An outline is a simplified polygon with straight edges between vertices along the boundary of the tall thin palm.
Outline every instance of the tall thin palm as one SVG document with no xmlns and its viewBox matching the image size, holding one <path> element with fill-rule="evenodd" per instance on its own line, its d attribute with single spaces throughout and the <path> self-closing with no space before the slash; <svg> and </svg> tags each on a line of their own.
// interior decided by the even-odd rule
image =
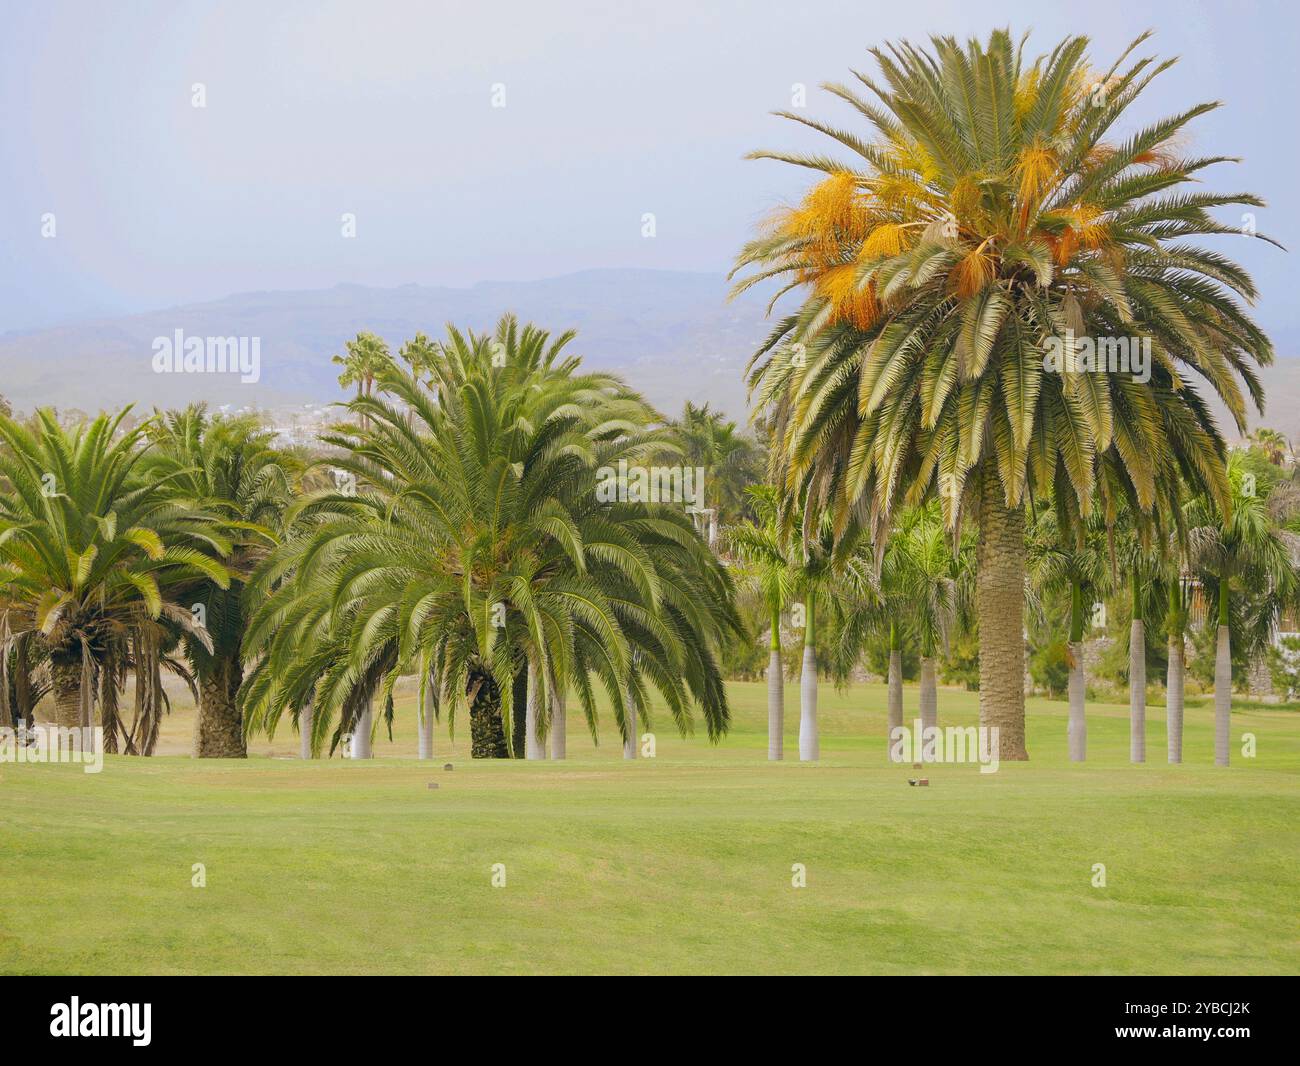
<svg viewBox="0 0 1300 1066">
<path fill-rule="evenodd" d="M 1284 609 L 1294 603 L 1300 583 L 1296 568 L 1298 539 L 1277 524 L 1265 498 L 1256 492 L 1240 453 L 1232 453 L 1228 470 L 1232 490 L 1230 508 L 1218 508 L 1203 498 L 1192 501 L 1188 509 L 1188 542 L 1190 559 L 1215 607 L 1214 616 L 1217 626 L 1215 672 L 1215 764 L 1221 766 L 1229 765 L 1233 629 L 1248 648 L 1257 648 L 1266 643 Z"/>
</svg>

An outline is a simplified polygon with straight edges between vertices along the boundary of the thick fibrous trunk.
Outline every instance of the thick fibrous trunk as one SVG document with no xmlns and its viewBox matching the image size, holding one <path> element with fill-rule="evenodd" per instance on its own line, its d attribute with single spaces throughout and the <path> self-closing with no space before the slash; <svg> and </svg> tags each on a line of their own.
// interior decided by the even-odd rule
<svg viewBox="0 0 1300 1066">
<path fill-rule="evenodd" d="M 1131 624 L 1129 680 L 1130 692 L 1130 760 L 1134 763 L 1144 763 L 1146 758 L 1146 675 L 1144 622 L 1140 619 L 1134 619 Z"/>
<path fill-rule="evenodd" d="M 509 754 L 506 742 L 500 706 L 500 692 L 493 679 L 485 674 L 479 674 L 471 678 L 470 685 L 478 685 L 470 704 L 471 754 L 472 758 L 506 758 Z"/>
<path fill-rule="evenodd" d="M 1007 508 L 994 460 L 985 460 L 982 477 L 977 558 L 977 606 L 980 647 L 980 726 L 997 730 L 1000 760 L 1027 760 L 1025 741 L 1024 583 L 1025 571 L 1024 515 L 1019 507 Z"/>
<path fill-rule="evenodd" d="M 1166 705 L 1168 762 L 1172 764 L 1182 763 L 1182 746 L 1185 668 L 1183 635 L 1179 634 L 1170 637 L 1168 659 Z"/>
<path fill-rule="evenodd" d="M 51 660 L 50 667 L 53 689 L 53 724 L 67 728 L 73 728 L 81 726 L 81 695 L 82 673 L 80 660 Z"/>
<path fill-rule="evenodd" d="M 242 676 L 242 667 L 236 658 L 223 658 L 215 661 L 200 682 L 199 703 L 194 733 L 193 756 L 200 758 L 245 758 L 247 753 L 242 726 L 242 719 L 236 699 Z"/>
<path fill-rule="evenodd" d="M 781 761 L 783 757 L 784 705 L 784 681 L 781 651 L 778 647 L 772 647 L 770 653 L 767 675 L 768 705 L 768 760 L 773 761 Z"/>
<path fill-rule="evenodd" d="M 1229 765 L 1231 693 L 1231 650 L 1229 626 L 1222 624 L 1218 627 L 1215 669 L 1215 764 L 1220 767 Z"/>
<path fill-rule="evenodd" d="M 511 758 L 526 759 L 527 743 L 527 718 L 526 714 L 527 694 L 527 670 L 516 673 L 512 687 L 512 708 L 509 751 Z"/>
<path fill-rule="evenodd" d="M 1068 682 L 1068 717 L 1067 736 L 1069 759 L 1074 762 L 1086 761 L 1087 745 L 1086 700 L 1086 680 L 1084 666 L 1082 641 L 1069 644 L 1070 664 Z"/>
</svg>

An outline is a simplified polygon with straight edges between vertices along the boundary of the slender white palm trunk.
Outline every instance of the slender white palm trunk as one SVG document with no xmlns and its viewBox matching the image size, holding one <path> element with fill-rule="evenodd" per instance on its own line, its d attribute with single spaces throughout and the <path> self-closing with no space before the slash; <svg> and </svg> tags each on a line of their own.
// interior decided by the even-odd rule
<svg viewBox="0 0 1300 1066">
<path fill-rule="evenodd" d="M 638 708 L 635 693 L 629 688 L 626 697 L 627 730 L 623 748 L 623 759 L 636 759 L 638 755 Z"/>
<path fill-rule="evenodd" d="M 891 649 L 889 656 L 888 679 L 888 712 L 889 748 L 892 759 L 894 750 L 893 740 L 894 730 L 903 727 L 903 686 L 901 649 Z"/>
<path fill-rule="evenodd" d="M 559 760 L 567 759 L 566 743 L 566 695 L 562 687 L 561 690 L 552 694 L 552 703 L 550 727 L 549 735 L 551 758 Z"/>
<path fill-rule="evenodd" d="M 1169 639 L 1166 703 L 1168 762 L 1174 764 L 1182 763 L 1182 746 L 1185 666 L 1184 657 L 1184 639 L 1180 633 Z"/>
<path fill-rule="evenodd" d="M 923 730 L 937 728 L 937 698 L 936 665 L 935 659 L 930 656 L 921 656 L 919 667 L 919 709 Z"/>
<path fill-rule="evenodd" d="M 423 711 L 423 715 L 420 722 L 418 741 L 418 760 L 429 760 L 433 758 L 434 717 L 431 708 L 426 706 Z"/>
<path fill-rule="evenodd" d="M 1134 763 L 1144 763 L 1146 758 L 1146 670 L 1144 621 L 1135 618 L 1131 624 L 1129 677 L 1130 697 L 1130 760 Z"/>
<path fill-rule="evenodd" d="M 546 751 L 540 735 L 540 678 L 534 665 L 530 662 L 527 667 L 527 684 L 525 734 L 525 758 L 529 760 L 545 759 Z"/>
<path fill-rule="evenodd" d="M 1083 657 L 1083 642 L 1074 642 L 1069 645 L 1070 663 L 1068 682 L 1068 749 L 1070 761 L 1079 762 L 1086 761 L 1087 743 L 1086 702 L 1086 680 Z"/>
<path fill-rule="evenodd" d="M 773 761 L 781 761 L 783 757 L 784 705 L 784 683 L 782 655 L 779 648 L 771 648 L 767 673 L 768 703 L 768 760 Z"/>
<path fill-rule="evenodd" d="M 373 704 L 368 702 L 364 710 L 358 718 L 354 728 L 352 747 L 352 759 L 368 759 L 372 757 L 371 738 L 373 711 Z"/>
<path fill-rule="evenodd" d="M 313 703 L 309 700 L 301 709 L 299 715 L 300 747 L 300 757 L 305 760 L 312 759 L 312 733 L 314 717 Z"/>
<path fill-rule="evenodd" d="M 818 683 L 818 672 L 815 648 L 812 644 L 805 644 L 802 664 L 800 689 L 801 695 L 799 745 L 801 761 L 817 761 L 819 757 L 819 739 L 817 721 Z"/>
<path fill-rule="evenodd" d="M 1231 652 L 1229 627 L 1225 625 L 1218 626 L 1215 671 L 1215 766 L 1229 766 L 1229 757 L 1231 696 Z"/>
</svg>

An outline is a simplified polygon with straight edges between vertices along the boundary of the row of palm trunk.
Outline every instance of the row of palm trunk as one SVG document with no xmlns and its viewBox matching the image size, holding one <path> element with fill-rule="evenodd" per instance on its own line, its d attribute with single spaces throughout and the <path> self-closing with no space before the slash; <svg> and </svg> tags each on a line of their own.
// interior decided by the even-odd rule
<svg viewBox="0 0 1300 1066">
<path fill-rule="evenodd" d="M 1174 764 L 1182 762 L 1186 658 L 1185 651 L 1186 606 L 1177 598 L 1181 593 L 1176 589 L 1171 592 L 1171 632 L 1169 636 L 1166 683 L 1167 762 Z M 1085 762 L 1087 753 L 1086 686 L 1080 589 L 1073 589 L 1069 657 L 1068 700 L 1068 746 L 1070 761 Z M 1214 680 L 1214 703 L 1215 765 L 1229 766 L 1231 691 L 1231 645 L 1225 585 L 1224 594 L 1220 596 Z M 1130 762 L 1146 762 L 1146 644 L 1145 621 L 1136 613 L 1130 625 L 1129 667 L 1130 714 Z"/>
<path fill-rule="evenodd" d="M 526 760 L 567 759 L 566 699 L 563 693 L 552 694 L 546 733 L 542 735 L 543 709 L 536 671 L 529 669 L 521 687 L 525 687 L 525 713 L 516 719 L 518 738 L 515 747 Z M 485 698 L 471 705 L 471 752 L 476 757 L 508 757 L 510 752 L 501 718 L 498 689 L 485 678 L 480 690 Z M 367 704 L 357 718 L 347 744 L 346 755 L 353 759 L 373 758 L 372 737 L 374 726 L 372 705 Z M 421 760 L 434 759 L 434 715 L 423 707 L 418 716 L 417 758 Z M 629 691 L 627 699 L 628 711 L 623 749 L 624 759 L 636 759 L 638 754 L 637 741 L 638 717 L 635 699 Z M 309 702 L 299 713 L 300 758 L 313 758 L 311 740 L 314 713 Z"/>
</svg>

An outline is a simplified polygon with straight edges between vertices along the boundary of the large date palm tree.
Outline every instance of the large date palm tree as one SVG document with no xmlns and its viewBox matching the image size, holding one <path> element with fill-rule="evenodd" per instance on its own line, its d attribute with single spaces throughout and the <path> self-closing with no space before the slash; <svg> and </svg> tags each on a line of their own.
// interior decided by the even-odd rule
<svg viewBox="0 0 1300 1066">
<path fill-rule="evenodd" d="M 52 411 L 38 411 L 31 427 L 0 415 L 0 577 L 0 606 L 10 635 L 39 639 L 48 654 L 54 701 L 54 723 L 66 727 L 92 727 L 98 701 L 107 750 L 116 751 L 120 733 L 128 753 L 151 753 L 165 699 L 157 678 L 171 635 L 180 630 L 207 641 L 189 609 L 197 590 L 210 583 L 224 590 L 231 576 L 222 561 L 231 547 L 217 516 L 174 500 L 167 493 L 167 477 L 145 477 L 140 470 L 147 424 L 122 432 L 127 409 L 114 416 L 103 415 L 74 429 L 61 426 Z M 136 717 L 129 729 L 117 717 L 117 696 L 129 668 L 136 670 Z"/>
<path fill-rule="evenodd" d="M 187 633 L 184 642 L 186 655 L 200 691 L 193 745 L 194 757 L 245 757 L 246 744 L 236 697 L 245 673 L 241 647 L 247 616 L 243 581 L 276 542 L 282 515 L 292 496 L 290 473 L 293 458 L 272 448 L 271 435 L 255 418 L 212 418 L 201 405 L 157 416 L 147 433 L 154 446 L 143 462 L 145 475 L 157 479 L 174 501 L 220 516 L 222 530 L 234 546 L 224 563 L 236 578 L 223 587 L 210 580 L 197 590 L 191 609 L 208 638 L 202 641 Z"/>
<path fill-rule="evenodd" d="M 659 692 L 680 730 L 692 729 L 691 706 L 700 707 L 711 738 L 725 733 L 730 716 L 717 660 L 721 635 L 740 628 L 729 577 L 695 530 L 682 504 L 637 502 L 619 482 L 620 459 L 635 467 L 662 457 L 670 439 L 645 401 L 609 375 L 579 373 L 579 360 L 562 354 L 571 334 L 556 338 L 506 317 L 492 337 L 450 333 L 419 378 L 394 366 L 377 377 L 377 391 L 348 404 L 358 422 L 326 438 L 342 455 L 330 461 L 355 476 L 356 494 L 321 493 L 294 510 L 300 533 L 272 555 L 253 586 L 254 596 L 270 593 L 253 617 L 245 647 L 263 657 L 242 694 L 249 727 L 272 727 L 286 710 L 297 714 L 311 701 L 314 743 L 352 728 L 359 693 L 380 695 L 389 709 L 396 678 L 417 670 L 435 714 L 469 707 L 473 755 L 500 756 L 511 750 L 514 718 L 523 714 L 528 757 L 543 757 L 546 728 L 571 687 L 596 735 L 595 682 L 605 689 L 627 743 L 649 711 L 651 689 Z M 516 707 L 516 678 L 525 706 Z"/>
<path fill-rule="evenodd" d="M 983 42 L 934 37 L 927 49 L 906 42 L 873 50 L 881 80 L 855 73 L 859 86 L 828 85 L 868 126 L 862 133 L 791 113 L 784 116 L 825 134 L 851 157 L 756 152 L 826 174 L 798 206 L 781 213 L 738 257 L 739 290 L 773 277 L 801 295 L 754 356 L 750 381 L 775 430 L 771 468 L 792 502 L 833 509 L 837 531 L 861 521 L 884 530 L 899 507 L 937 493 L 950 526 L 972 511 L 979 524 L 977 607 L 979 617 L 981 724 L 999 728 L 1001 759 L 1024 759 L 1024 641 L 1025 503 L 1064 490 L 1087 515 L 1103 465 L 1124 481 L 1141 511 L 1161 506 L 1160 471 L 1174 470 L 1222 504 L 1228 502 L 1223 440 L 1206 400 L 1217 396 L 1244 432 L 1245 392 L 1263 403 L 1253 365 L 1271 362 L 1272 346 L 1241 306 L 1257 294 L 1248 274 L 1223 254 L 1190 243 L 1195 237 L 1239 232 L 1210 214 L 1215 207 L 1260 204 L 1257 196 L 1187 188 L 1203 170 L 1225 157 L 1184 157 L 1175 142 L 1190 122 L 1216 105 L 1199 104 L 1127 134 L 1116 133 L 1130 108 L 1171 61 L 1132 57 L 1144 34 L 1109 67 L 1090 68 L 1085 37 L 1068 37 L 1045 55 L 1032 57 L 1003 30 Z M 1098 373 L 1079 361 L 1079 338 L 1102 342 L 1123 372 Z M 1118 363 L 1118 341 L 1130 338 L 1139 357 L 1149 341 L 1150 366 Z"/>
</svg>

